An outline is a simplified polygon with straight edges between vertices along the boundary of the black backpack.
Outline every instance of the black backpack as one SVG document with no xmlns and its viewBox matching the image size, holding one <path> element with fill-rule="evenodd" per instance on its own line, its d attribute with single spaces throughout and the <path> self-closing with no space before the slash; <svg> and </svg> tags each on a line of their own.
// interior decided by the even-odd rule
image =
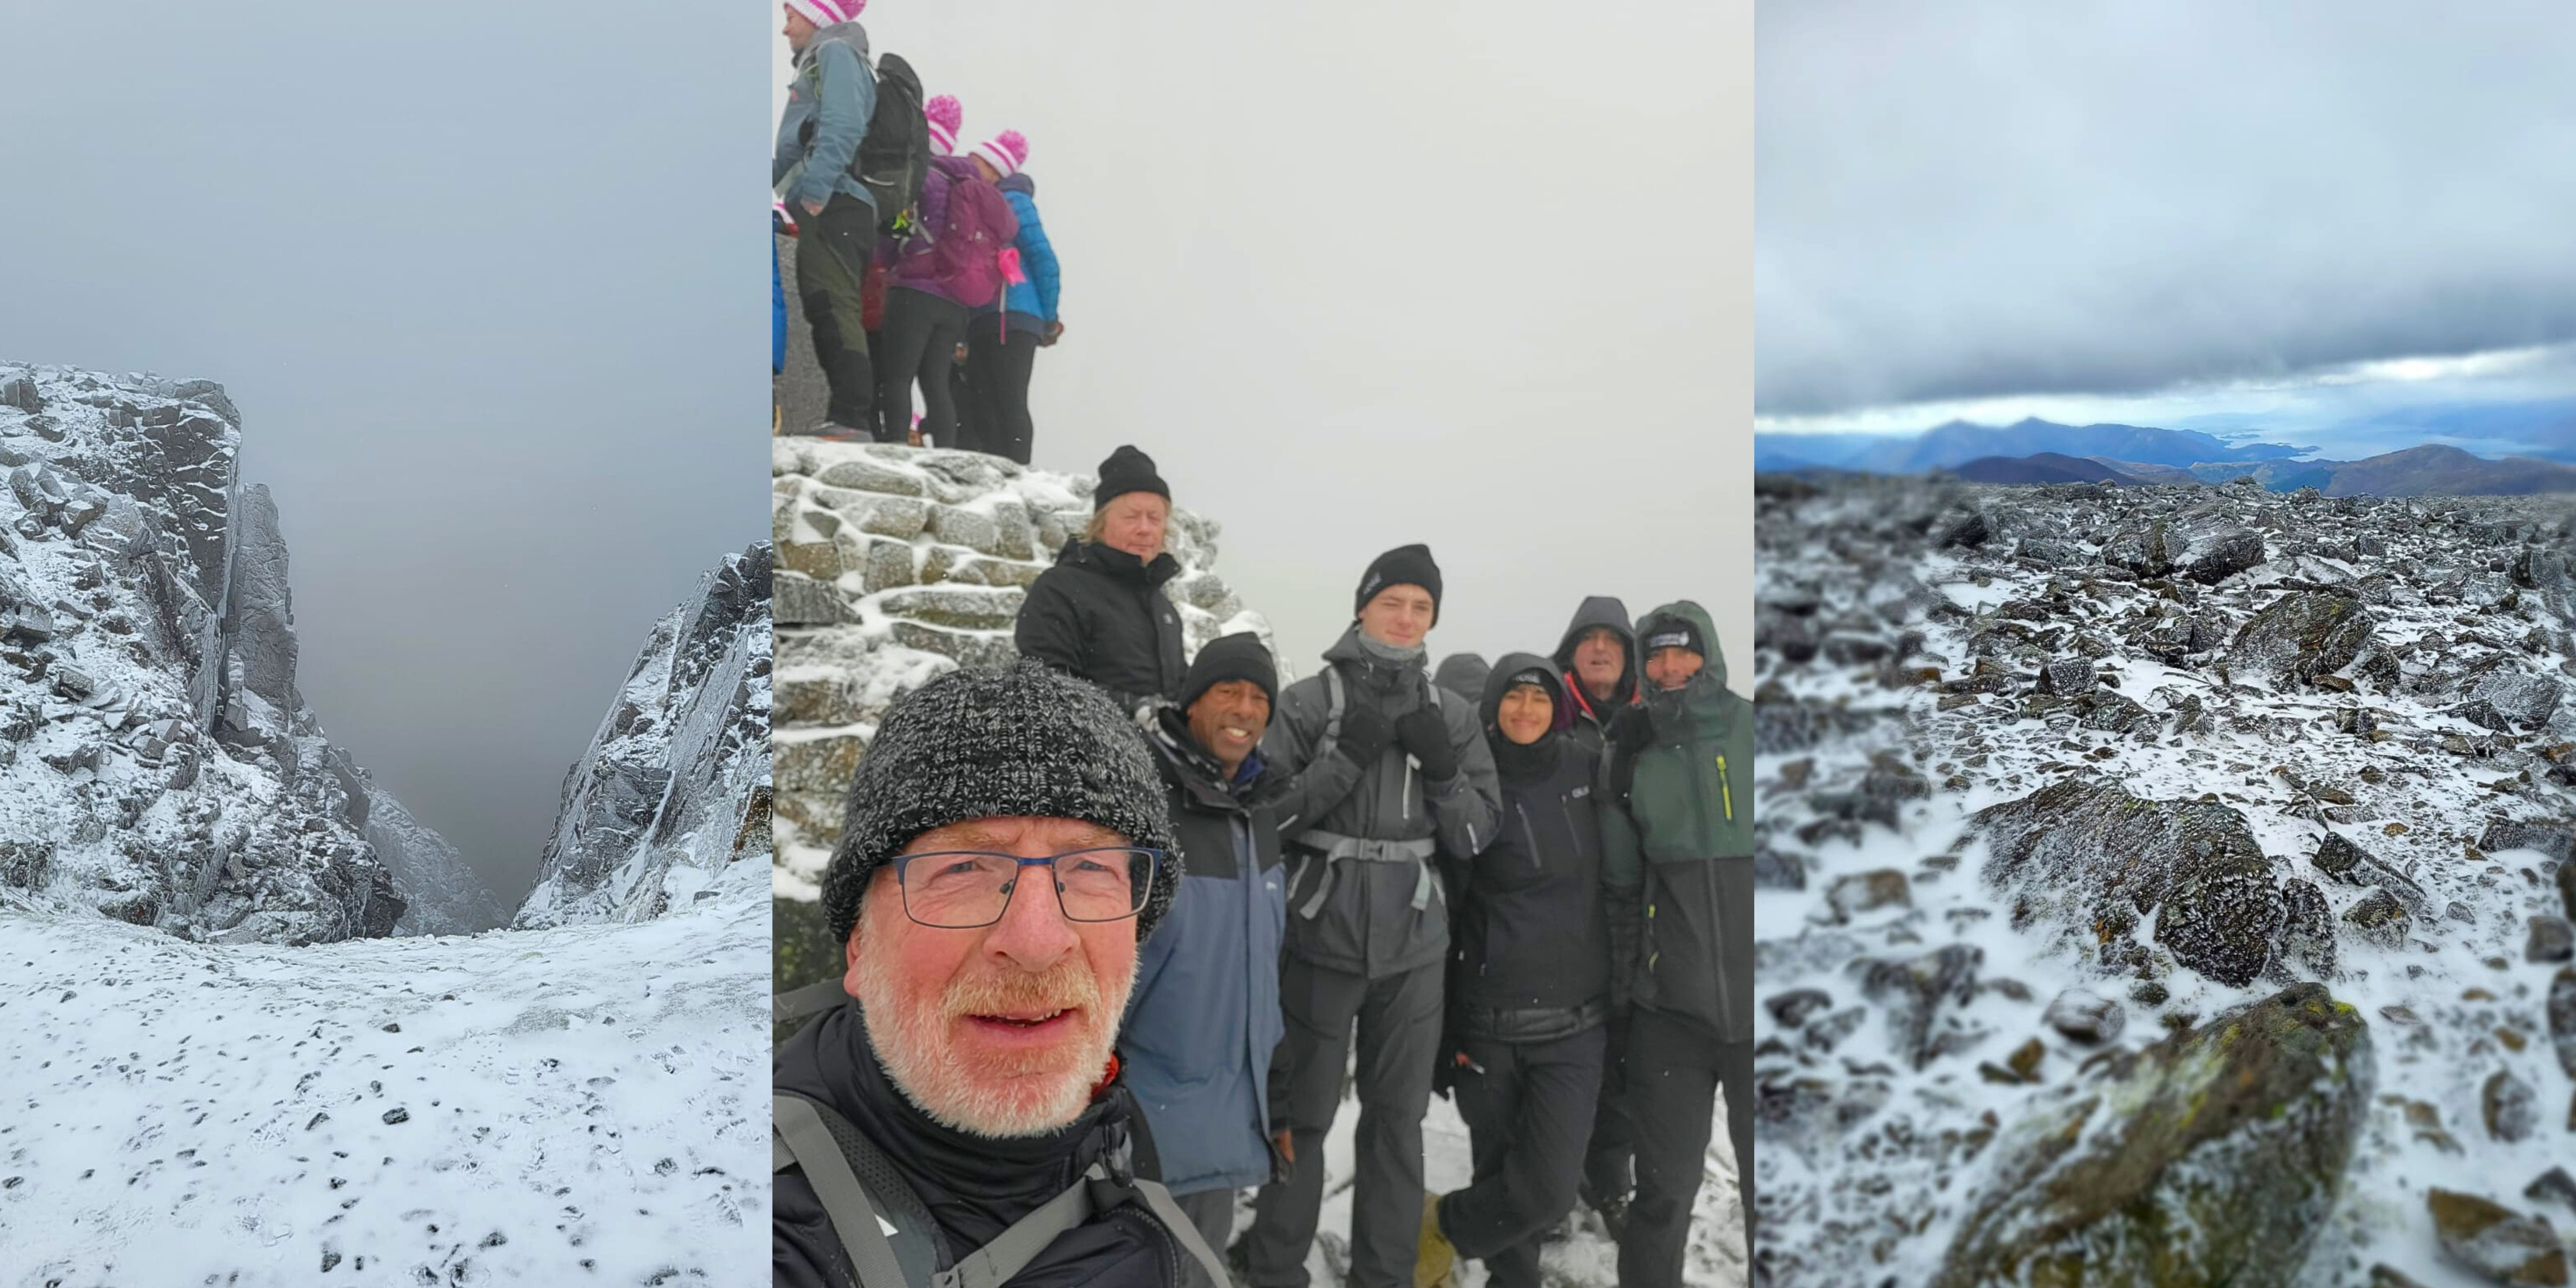
<svg viewBox="0 0 2576 1288">
<path fill-rule="evenodd" d="M 905 60 L 889 52 L 878 59 L 876 107 L 853 163 L 853 172 L 874 198 L 880 230 L 891 233 L 909 230 L 918 206 L 931 152 L 921 82 Z"/>
</svg>

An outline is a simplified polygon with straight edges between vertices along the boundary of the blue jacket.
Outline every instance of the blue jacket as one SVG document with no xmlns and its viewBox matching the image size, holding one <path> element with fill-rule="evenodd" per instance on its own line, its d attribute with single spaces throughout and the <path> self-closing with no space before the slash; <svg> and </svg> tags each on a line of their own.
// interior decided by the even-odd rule
<svg viewBox="0 0 2576 1288">
<path fill-rule="evenodd" d="M 1164 1183 L 1176 1194 L 1260 1186 L 1272 1177 L 1267 1081 L 1273 1050 L 1285 1032 L 1279 1001 L 1279 961 L 1287 913 L 1275 814 L 1266 804 L 1246 804 L 1260 775 L 1257 753 L 1235 784 L 1219 784 L 1220 770 L 1196 745 L 1176 712 L 1165 712 L 1165 722 L 1150 739 L 1163 772 L 1186 872 L 1171 910 L 1139 950 L 1137 979 L 1119 1041 L 1122 1075 L 1151 1129 Z"/>
<path fill-rule="evenodd" d="M 1035 202 L 1033 180 L 1023 172 L 1004 178 L 998 185 L 1020 224 L 1015 242 L 1027 282 L 1011 285 L 1003 304 L 1009 315 L 1007 325 L 1014 330 L 1043 333 L 1046 325 L 1057 321 L 1060 286 L 1060 265 L 1042 224 Z M 988 318 L 996 310 L 988 308 L 978 314 Z"/>
<path fill-rule="evenodd" d="M 775 236 L 770 240 L 773 257 L 772 359 L 773 375 L 782 373 L 785 361 L 787 330 L 787 313 Z"/>
<path fill-rule="evenodd" d="M 824 205 L 834 194 L 850 194 L 874 209 L 874 198 L 850 169 L 875 111 L 877 86 L 868 62 L 868 38 L 858 23 L 848 22 L 821 28 L 798 55 L 788 103 L 782 114 L 773 152 L 773 191 L 788 202 L 798 220 L 809 217 L 804 204 Z"/>
</svg>

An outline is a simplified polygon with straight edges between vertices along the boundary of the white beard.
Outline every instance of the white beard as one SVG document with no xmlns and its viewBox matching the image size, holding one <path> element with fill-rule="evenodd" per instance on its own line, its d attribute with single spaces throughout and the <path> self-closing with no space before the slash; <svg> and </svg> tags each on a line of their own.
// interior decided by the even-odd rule
<svg viewBox="0 0 2576 1288">
<path fill-rule="evenodd" d="M 1092 1090 L 1105 1073 L 1134 980 L 1133 964 L 1104 991 L 1085 957 L 1076 951 L 1039 976 L 977 964 L 949 983 L 940 996 L 904 998 L 863 935 L 855 966 L 859 984 L 856 996 L 878 1058 L 899 1091 L 931 1120 L 959 1132 L 990 1138 L 1042 1137 L 1072 1123 L 1090 1103 Z M 1080 1008 L 1076 1039 L 1054 1050 L 988 1060 L 988 1068 L 973 1068 L 949 1039 L 950 1024 L 961 1016 L 1014 1008 Z"/>
</svg>

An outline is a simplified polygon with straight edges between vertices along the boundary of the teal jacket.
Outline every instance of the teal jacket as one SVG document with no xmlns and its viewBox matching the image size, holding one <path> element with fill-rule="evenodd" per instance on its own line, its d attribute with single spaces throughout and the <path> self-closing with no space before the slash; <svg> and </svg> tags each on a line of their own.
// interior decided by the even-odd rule
<svg viewBox="0 0 2576 1288">
<path fill-rule="evenodd" d="M 821 28 L 797 56 L 787 105 L 781 117 L 773 154 L 773 188 L 799 219 L 807 217 L 806 204 L 823 205 L 835 194 L 850 194 L 874 210 L 874 199 L 851 169 L 875 110 L 877 90 L 865 31 L 854 21 Z"/>
</svg>

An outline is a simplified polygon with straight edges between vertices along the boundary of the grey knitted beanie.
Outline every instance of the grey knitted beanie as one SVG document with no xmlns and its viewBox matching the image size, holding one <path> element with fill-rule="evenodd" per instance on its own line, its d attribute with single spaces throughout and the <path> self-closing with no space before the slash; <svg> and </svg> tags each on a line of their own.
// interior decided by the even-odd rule
<svg viewBox="0 0 2576 1288">
<path fill-rule="evenodd" d="M 835 943 L 846 943 L 874 873 L 922 833 L 958 822 L 1001 816 L 1055 817 L 1088 822 L 1116 831 L 1136 846 L 1165 852 L 1136 927 L 1140 942 L 1169 909 L 1181 873 L 1163 784 L 1137 727 L 1097 687 L 1025 659 L 1005 669 L 965 669 L 942 675 L 900 698 L 888 712 L 863 757 L 849 789 L 843 833 L 823 880 L 822 901 Z"/>
</svg>

